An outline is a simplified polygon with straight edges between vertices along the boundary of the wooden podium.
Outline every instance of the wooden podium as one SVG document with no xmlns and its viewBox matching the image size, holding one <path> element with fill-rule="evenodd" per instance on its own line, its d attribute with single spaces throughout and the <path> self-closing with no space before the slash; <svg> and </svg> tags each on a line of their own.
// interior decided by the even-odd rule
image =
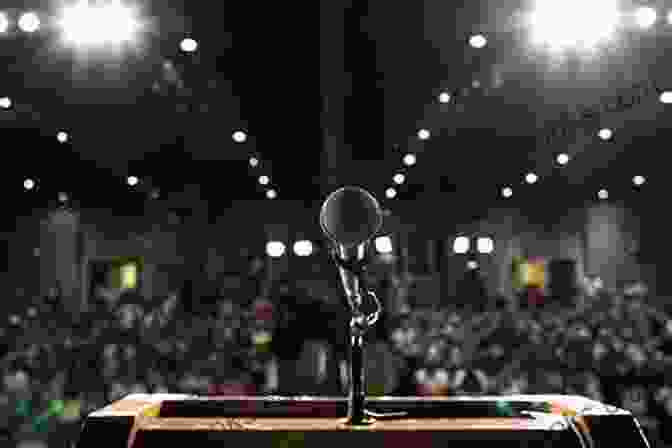
<svg viewBox="0 0 672 448">
<path fill-rule="evenodd" d="M 348 402 L 346 398 L 292 397 L 206 397 L 164 394 L 134 394 L 87 415 L 76 448 L 124 447 L 128 448 L 176 446 L 194 448 L 209 446 L 238 446 L 249 448 L 256 446 L 342 448 L 349 446 L 384 447 L 467 447 L 479 442 L 496 443 L 497 448 L 508 447 L 550 448 L 555 447 L 600 448 L 605 447 L 650 448 L 638 422 L 630 412 L 578 396 L 540 395 L 434 398 L 404 397 L 367 398 L 366 407 L 374 414 L 389 414 L 367 425 L 355 426 L 346 423 Z"/>
</svg>

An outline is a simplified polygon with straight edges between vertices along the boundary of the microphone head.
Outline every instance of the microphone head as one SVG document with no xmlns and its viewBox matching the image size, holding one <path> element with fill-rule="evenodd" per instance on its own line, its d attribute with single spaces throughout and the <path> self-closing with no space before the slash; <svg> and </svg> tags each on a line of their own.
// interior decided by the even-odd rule
<svg viewBox="0 0 672 448">
<path fill-rule="evenodd" d="M 349 186 L 341 188 L 330 194 L 323 204 L 320 213 L 320 224 L 323 231 L 334 243 L 349 248 L 359 245 L 373 237 L 379 230 L 382 225 L 382 212 L 378 201 L 367 191 L 358 187 Z"/>
</svg>

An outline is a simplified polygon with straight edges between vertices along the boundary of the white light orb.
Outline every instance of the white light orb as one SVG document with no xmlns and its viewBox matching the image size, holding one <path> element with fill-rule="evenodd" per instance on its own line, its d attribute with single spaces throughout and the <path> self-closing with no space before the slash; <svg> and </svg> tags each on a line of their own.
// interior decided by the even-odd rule
<svg viewBox="0 0 672 448">
<path fill-rule="evenodd" d="M 198 42 L 191 38 L 186 38 L 181 41 L 180 46 L 181 50 L 185 52 L 195 52 L 198 47 Z"/>
<path fill-rule="evenodd" d="M 646 181 L 645 177 L 640 175 L 636 176 L 634 176 L 633 181 L 633 182 L 636 186 L 640 186 L 644 184 Z"/>
<path fill-rule="evenodd" d="M 60 143 L 64 143 L 68 141 L 68 137 L 69 137 L 67 133 L 63 131 L 59 131 L 57 135 L 57 139 Z"/>
<path fill-rule="evenodd" d="M 672 103 L 672 91 L 665 91 L 661 93 L 659 98 L 661 102 L 665 104 L 669 104 Z"/>
<path fill-rule="evenodd" d="M 10 98 L 8 97 L 0 97 L 0 108 L 4 109 L 8 109 L 12 106 L 12 102 Z"/>
<path fill-rule="evenodd" d="M 453 245 L 453 252 L 457 254 L 465 254 L 469 251 L 470 245 L 470 241 L 468 237 L 464 236 L 459 236 L 455 238 Z"/>
<path fill-rule="evenodd" d="M 393 178 L 393 181 L 398 185 L 403 184 L 405 181 L 405 175 L 401 173 L 397 173 Z"/>
<path fill-rule="evenodd" d="M 259 185 L 268 185 L 270 181 L 270 179 L 267 175 L 263 175 L 258 178 Z"/>
<path fill-rule="evenodd" d="M 565 165 L 569 163 L 570 158 L 568 154 L 562 153 L 557 156 L 557 163 L 564 166 Z"/>
<path fill-rule="evenodd" d="M 598 198 L 602 200 L 605 200 L 609 198 L 609 194 L 607 190 L 605 189 L 601 189 L 598 193 Z"/>
<path fill-rule="evenodd" d="M 293 248 L 295 255 L 302 257 L 310 256 L 313 252 L 313 245 L 311 241 L 307 240 L 301 240 L 295 242 Z"/>
<path fill-rule="evenodd" d="M 508 187 L 506 187 L 502 189 L 502 196 L 506 198 L 508 198 L 512 197 L 513 193 L 513 192 L 512 188 Z"/>
<path fill-rule="evenodd" d="M 27 33 L 32 33 L 38 30 L 40 26 L 40 20 L 36 13 L 32 12 L 26 12 L 21 15 L 18 22 L 19 28 L 23 31 Z"/>
<path fill-rule="evenodd" d="M 605 141 L 611 139 L 613 135 L 613 131 L 612 130 L 607 128 L 602 128 L 598 133 L 599 138 Z"/>
<path fill-rule="evenodd" d="M 389 254 L 393 252 L 393 248 L 392 239 L 388 236 L 382 236 L 377 238 L 376 238 L 374 242 L 375 246 L 377 252 L 381 254 Z"/>
<path fill-rule="evenodd" d="M 477 34 L 472 36 L 471 36 L 469 40 L 469 44 L 474 48 L 478 49 L 483 48 L 487 44 L 487 40 L 485 36 L 481 34 Z"/>
<path fill-rule="evenodd" d="M 127 179 L 127 184 L 130 186 L 136 186 L 139 182 L 139 178 L 135 176 L 129 176 Z"/>
<path fill-rule="evenodd" d="M 425 129 L 420 129 L 417 134 L 419 139 L 422 140 L 426 140 L 430 138 L 431 134 L 429 130 Z"/>
<path fill-rule="evenodd" d="M 233 140 L 237 143 L 244 143 L 247 139 L 247 135 L 245 132 L 241 131 L 237 131 L 233 133 Z"/>
<path fill-rule="evenodd" d="M 477 251 L 482 254 L 489 254 L 493 252 L 494 250 L 494 242 L 492 238 L 486 237 L 479 237 L 477 240 Z"/>
<path fill-rule="evenodd" d="M 657 20 L 658 16 L 656 10 L 650 7 L 638 7 L 635 13 L 635 20 L 638 26 L 642 28 L 649 28 L 654 25 Z"/>
<path fill-rule="evenodd" d="M 6 14 L 1 12 L 0 13 L 0 33 L 4 33 L 8 31 L 10 24 L 9 20 Z"/>
<path fill-rule="evenodd" d="M 443 92 L 439 94 L 439 102 L 444 104 L 449 103 L 451 99 L 451 95 L 447 92 Z"/>
<path fill-rule="evenodd" d="M 538 180 L 538 176 L 534 173 L 528 173 L 525 178 L 525 181 L 529 184 L 535 184 Z"/>
<path fill-rule="evenodd" d="M 279 241 L 269 241 L 266 246 L 266 252 L 269 257 L 275 258 L 282 257 L 284 254 L 286 249 L 285 244 Z"/>
<path fill-rule="evenodd" d="M 266 196 L 267 198 L 272 200 L 277 198 L 277 193 L 274 189 L 270 189 L 266 191 Z"/>
<path fill-rule="evenodd" d="M 249 165 L 252 167 L 257 167 L 259 163 L 259 160 L 255 157 L 251 157 L 249 160 Z"/>
<path fill-rule="evenodd" d="M 416 164 L 417 160 L 416 156 L 413 154 L 406 154 L 403 159 L 403 163 L 407 166 L 412 166 Z"/>
<path fill-rule="evenodd" d="M 35 181 L 31 179 L 26 179 L 23 184 L 25 189 L 28 190 L 32 190 L 35 186 Z"/>
<path fill-rule="evenodd" d="M 392 188 L 388 188 L 386 191 L 386 196 L 388 199 L 392 199 L 396 197 L 397 193 L 396 189 Z"/>
</svg>

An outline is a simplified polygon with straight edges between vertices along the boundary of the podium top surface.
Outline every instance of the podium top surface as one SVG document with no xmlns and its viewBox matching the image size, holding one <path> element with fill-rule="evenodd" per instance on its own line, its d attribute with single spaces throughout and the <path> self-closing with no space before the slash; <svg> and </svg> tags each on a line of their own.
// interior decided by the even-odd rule
<svg viewBox="0 0 672 448">
<path fill-rule="evenodd" d="M 500 441 L 508 440 L 516 447 L 516 441 L 527 440 L 530 447 L 554 437 L 553 447 L 598 448 L 605 445 L 595 442 L 618 435 L 619 446 L 650 448 L 637 421 L 628 411 L 579 396 L 551 395 L 529 395 L 462 397 L 371 397 L 366 400 L 366 409 L 374 414 L 374 422 L 369 425 L 354 426 L 346 423 L 348 398 L 299 396 L 295 397 L 264 396 L 260 397 L 205 397 L 177 394 L 133 394 L 87 415 L 78 447 L 95 446 L 100 440 L 100 434 L 109 433 L 124 440 L 126 448 L 136 448 L 172 442 L 185 445 L 201 439 L 203 444 L 236 440 L 240 443 L 250 443 L 254 439 L 275 446 L 262 435 L 301 434 L 313 444 L 326 448 L 320 434 L 332 434 L 331 444 L 349 443 L 342 438 L 356 431 L 362 442 L 372 446 L 395 444 L 405 440 L 406 444 L 426 440 L 427 444 L 441 433 L 441 439 L 471 443 L 481 440 Z M 396 414 L 390 418 L 378 418 L 377 414 Z"/>
</svg>

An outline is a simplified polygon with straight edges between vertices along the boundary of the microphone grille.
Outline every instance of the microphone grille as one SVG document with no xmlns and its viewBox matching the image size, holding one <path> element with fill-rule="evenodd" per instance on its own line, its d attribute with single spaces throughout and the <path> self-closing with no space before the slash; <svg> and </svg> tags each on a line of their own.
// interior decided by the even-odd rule
<svg viewBox="0 0 672 448">
<path fill-rule="evenodd" d="M 358 245 L 373 237 L 382 225 L 382 211 L 378 202 L 369 192 L 359 187 L 348 186 L 341 188 L 330 194 L 323 204 L 320 215 L 320 222 L 323 232 L 336 243 L 349 247 Z"/>
</svg>

